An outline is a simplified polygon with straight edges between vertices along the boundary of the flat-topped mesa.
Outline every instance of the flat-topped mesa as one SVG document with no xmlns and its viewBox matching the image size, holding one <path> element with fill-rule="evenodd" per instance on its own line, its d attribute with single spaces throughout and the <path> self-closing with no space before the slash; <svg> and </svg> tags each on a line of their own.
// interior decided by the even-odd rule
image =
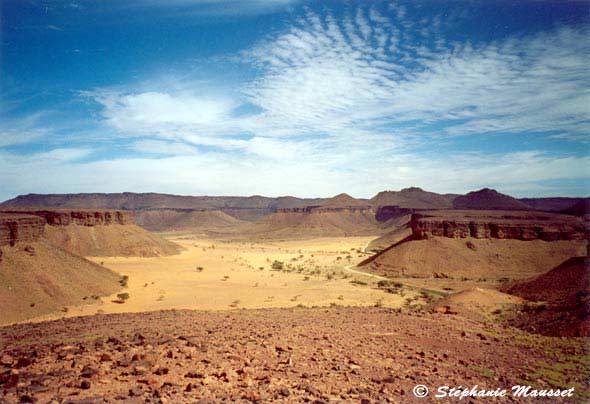
<svg viewBox="0 0 590 404">
<path fill-rule="evenodd" d="M 6 214 L 0 213 L 0 246 L 8 245 L 13 246 L 18 242 L 32 242 L 37 241 L 44 235 L 44 226 L 45 222 L 41 218 L 32 215 L 18 214 Z"/>
<path fill-rule="evenodd" d="M 53 209 L 33 208 L 22 208 L 18 209 L 1 209 L 0 214 L 23 214 L 36 216 L 43 219 L 45 224 L 53 226 L 66 226 L 72 224 L 83 226 L 93 226 L 117 224 L 122 225 L 128 225 L 135 224 L 134 215 L 132 211 L 110 210 L 99 210 L 69 209 L 57 208 Z"/>
<path fill-rule="evenodd" d="M 585 238 L 583 221 L 576 218 L 564 215 L 523 212 L 507 212 L 497 211 L 489 212 L 481 211 L 477 212 L 469 211 L 439 211 L 426 213 L 416 213 L 412 215 L 411 226 L 414 239 L 423 239 L 433 237 L 463 238 L 470 237 L 481 239 L 491 238 L 496 239 L 541 240 L 549 241 L 562 240 L 581 240 Z"/>
<path fill-rule="evenodd" d="M 341 206 L 337 207 L 325 206 L 314 205 L 314 206 L 295 207 L 289 208 L 280 208 L 276 209 L 276 213 L 310 213 L 333 212 L 371 212 L 376 211 L 374 207 L 368 205 L 364 206 Z"/>
</svg>

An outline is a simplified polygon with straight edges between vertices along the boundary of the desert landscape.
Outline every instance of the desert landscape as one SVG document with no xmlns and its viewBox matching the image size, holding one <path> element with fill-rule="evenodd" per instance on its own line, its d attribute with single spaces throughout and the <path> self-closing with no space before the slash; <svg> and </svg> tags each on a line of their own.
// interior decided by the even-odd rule
<svg viewBox="0 0 590 404">
<path fill-rule="evenodd" d="M 0 0 L 0 404 L 385 404 L 590 403 L 590 40 L 590 0 L 485 1 L 455 0 Z"/>
<path fill-rule="evenodd" d="M 3 279 L 0 342 L 2 348 L 1 399 L 8 403 L 27 402 L 416 402 L 415 386 L 526 386 L 544 396 L 522 395 L 507 399 L 516 402 L 586 402 L 588 395 L 590 304 L 587 214 L 556 213 L 555 206 L 565 211 L 576 205 L 588 206 L 588 199 L 567 200 L 562 207 L 553 200 L 547 207 L 535 200 L 536 206 L 486 188 L 463 196 L 435 194 L 414 188 L 381 193 L 371 200 L 357 200 L 343 193 L 329 199 L 177 197 L 173 195 L 133 194 L 24 195 L 0 204 Z M 558 390 L 573 389 L 570 396 L 546 396 Z M 505 403 L 507 397 L 486 398 Z"/>
</svg>

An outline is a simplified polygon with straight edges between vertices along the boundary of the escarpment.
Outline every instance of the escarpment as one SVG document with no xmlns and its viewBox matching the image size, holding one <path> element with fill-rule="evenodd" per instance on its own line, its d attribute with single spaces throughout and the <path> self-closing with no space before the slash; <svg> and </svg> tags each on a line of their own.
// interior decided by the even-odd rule
<svg viewBox="0 0 590 404">
<path fill-rule="evenodd" d="M 16 209 L 2 209 L 0 213 L 12 215 L 29 215 L 36 216 L 43 219 L 46 224 L 56 226 L 66 226 L 72 224 L 84 226 L 92 226 L 116 224 L 123 225 L 128 225 L 135 224 L 133 213 L 129 211 L 113 210 L 87 210 L 51 209 L 20 208 Z"/>
<path fill-rule="evenodd" d="M 544 273 L 570 257 L 585 254 L 584 223 L 579 217 L 541 212 L 519 211 L 476 211 L 442 210 L 437 211 L 423 211 L 402 217 L 395 223 L 394 230 L 371 243 L 368 249 L 379 252 L 359 264 L 375 273 L 386 276 L 458 278 L 517 279 Z"/>
<path fill-rule="evenodd" d="M 30 242 L 37 241 L 44 235 L 44 221 L 40 218 L 36 216 L 21 214 L 8 214 L 0 213 L 0 246 L 8 245 L 13 246 L 19 242 Z"/>
<path fill-rule="evenodd" d="M 426 213 L 417 213 L 412 215 L 411 222 L 412 233 L 414 239 L 424 239 L 430 237 L 464 238 L 469 237 L 480 239 L 505 239 L 553 241 L 560 240 L 584 240 L 584 224 L 582 220 L 574 217 L 564 215 L 521 212 L 507 212 L 495 211 L 491 212 L 451 211 L 435 211 Z"/>
<path fill-rule="evenodd" d="M 0 237 L 9 244 L 13 244 L 17 241 L 24 240 L 29 241 L 40 238 L 46 239 L 53 245 L 80 256 L 154 256 L 171 255 L 180 252 L 179 246 L 135 225 L 134 212 L 114 210 L 68 209 L 60 208 L 7 208 L 0 211 L 0 215 L 19 219 L 3 220 L 0 232 Z"/>
</svg>

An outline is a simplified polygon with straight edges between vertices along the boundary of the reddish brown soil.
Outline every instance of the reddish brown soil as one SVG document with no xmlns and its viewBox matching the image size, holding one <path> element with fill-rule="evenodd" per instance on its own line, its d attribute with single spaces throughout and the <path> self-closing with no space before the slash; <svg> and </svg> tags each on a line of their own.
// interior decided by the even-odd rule
<svg viewBox="0 0 590 404">
<path fill-rule="evenodd" d="M 45 226 L 45 237 L 54 245 L 77 255 L 84 256 L 130 256 L 153 257 L 178 254 L 181 250 L 180 246 L 133 224 L 123 225 L 114 224 L 107 226 L 81 226 L 77 225 L 59 226 Z"/>
<path fill-rule="evenodd" d="M 524 241 L 511 239 L 505 240 L 489 239 L 433 237 L 425 240 L 414 240 L 396 245 L 367 260 L 360 264 L 362 270 L 373 272 L 380 275 L 392 277 L 429 277 L 497 280 L 502 278 L 506 280 L 523 279 L 545 273 L 570 257 L 583 254 L 585 250 L 585 242 L 581 240 L 572 240 L 548 242 L 540 240 Z"/>
<path fill-rule="evenodd" d="M 0 344 L 3 353 L 0 362 L 0 402 L 14 403 L 24 399 L 28 402 L 86 403 L 119 402 L 142 403 L 300 402 L 321 403 L 335 402 L 386 403 L 441 402 L 430 398 L 419 400 L 412 395 L 413 385 L 424 384 L 435 390 L 439 385 L 478 386 L 489 389 L 504 388 L 529 381 L 536 388 L 576 387 L 575 397 L 568 401 L 557 399 L 501 400 L 507 402 L 586 402 L 588 365 L 587 339 L 559 339 L 528 335 L 516 330 L 481 324 L 449 315 L 411 315 L 380 308 L 334 308 L 325 309 L 277 309 L 220 313 L 185 311 L 169 311 L 137 314 L 103 315 L 0 328 Z M 545 375 L 543 367 L 556 361 L 563 364 L 560 371 Z M 485 402 L 497 402 L 492 398 L 486 398 Z"/>
<path fill-rule="evenodd" d="M 509 317 L 510 323 L 524 329 L 548 335 L 573 336 L 590 335 L 590 257 L 572 257 L 550 271 L 535 278 L 513 283 L 505 287 L 504 291 L 538 303 L 527 305 L 520 311 Z"/>
<path fill-rule="evenodd" d="M 23 320 L 61 310 L 66 306 L 90 303 L 95 303 L 100 296 L 108 295 L 121 289 L 120 276 L 108 269 L 56 247 L 44 239 L 37 242 L 19 243 L 14 246 L 3 246 L 0 264 L 0 325 Z"/>
</svg>

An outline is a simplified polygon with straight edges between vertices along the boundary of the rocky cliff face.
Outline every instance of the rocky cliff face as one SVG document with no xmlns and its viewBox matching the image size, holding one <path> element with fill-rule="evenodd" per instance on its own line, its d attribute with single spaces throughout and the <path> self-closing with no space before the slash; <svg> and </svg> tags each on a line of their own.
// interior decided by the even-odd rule
<svg viewBox="0 0 590 404">
<path fill-rule="evenodd" d="M 540 240 L 550 241 L 561 240 L 581 240 L 585 239 L 584 230 L 584 224 L 581 220 L 563 215 L 547 214 L 516 214 L 512 212 L 504 214 L 496 212 L 486 214 L 482 212 L 478 214 L 467 211 L 461 217 L 461 211 L 453 211 L 453 212 L 428 215 L 424 214 L 412 214 L 411 226 L 414 239 L 423 239 L 433 236 L 438 237 L 461 238 L 471 237 L 481 239 L 497 239 Z"/>
<path fill-rule="evenodd" d="M 124 225 L 135 224 L 133 213 L 129 211 L 109 210 L 81 210 L 59 209 L 3 209 L 0 213 L 21 215 L 23 214 L 36 216 L 44 221 L 44 224 L 55 226 L 66 226 L 72 224 L 84 226 L 91 226 L 117 224 Z"/>
<path fill-rule="evenodd" d="M 0 214 L 0 246 L 8 245 L 13 246 L 18 242 L 31 242 L 39 240 L 43 235 L 45 222 L 41 218 L 32 215 L 16 214 Z"/>
</svg>

